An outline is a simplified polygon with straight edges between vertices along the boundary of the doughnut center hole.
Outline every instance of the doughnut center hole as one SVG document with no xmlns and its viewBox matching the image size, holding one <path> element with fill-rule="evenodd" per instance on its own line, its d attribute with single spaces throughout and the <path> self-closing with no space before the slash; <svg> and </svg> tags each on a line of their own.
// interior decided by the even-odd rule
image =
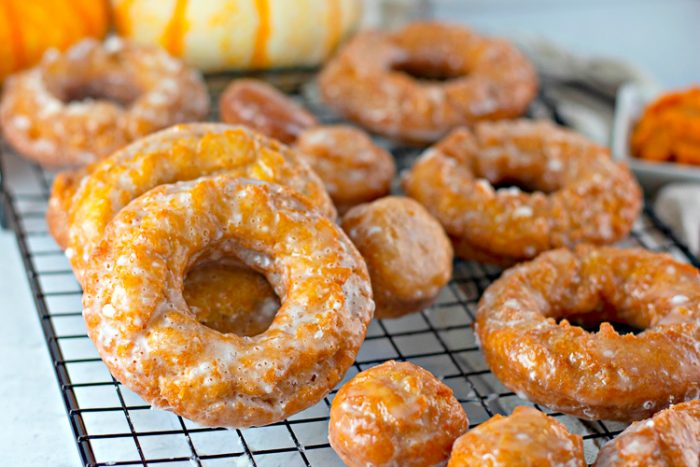
<svg viewBox="0 0 700 467">
<path fill-rule="evenodd" d="M 112 81 L 107 78 L 90 81 L 74 81 L 66 83 L 58 90 L 54 94 L 58 97 L 66 104 L 85 101 L 108 101 L 120 107 L 125 108 L 129 107 L 143 92 L 129 80 L 123 79 L 115 79 Z"/>
<path fill-rule="evenodd" d="M 604 323 L 611 325 L 616 332 L 621 335 L 630 334 L 638 334 L 644 331 L 646 327 L 641 325 L 643 323 L 632 323 L 618 316 L 615 316 L 614 312 L 608 312 L 604 313 L 596 312 L 587 313 L 562 317 L 556 319 L 557 323 L 561 322 L 563 319 L 567 319 L 571 325 L 577 326 L 590 333 L 595 333 L 599 332 L 601 324 Z"/>
<path fill-rule="evenodd" d="M 427 84 L 445 82 L 466 76 L 464 71 L 450 67 L 448 63 L 434 61 L 413 59 L 393 64 L 391 69 L 396 72 L 402 73 L 418 81 L 424 82 Z"/>
<path fill-rule="evenodd" d="M 535 192 L 541 192 L 547 193 L 551 192 L 538 189 L 535 184 L 529 183 L 523 183 L 519 181 L 512 179 L 502 179 L 492 183 L 494 190 L 508 190 L 517 189 L 522 192 L 527 194 L 531 194 Z"/>
<path fill-rule="evenodd" d="M 226 258 L 218 261 L 209 261 L 196 264 L 190 269 L 185 278 L 183 295 L 190 309 L 200 323 L 219 332 L 249 337 L 257 335 L 267 330 L 274 319 L 280 306 L 280 300 L 265 276 L 235 260 Z"/>
</svg>

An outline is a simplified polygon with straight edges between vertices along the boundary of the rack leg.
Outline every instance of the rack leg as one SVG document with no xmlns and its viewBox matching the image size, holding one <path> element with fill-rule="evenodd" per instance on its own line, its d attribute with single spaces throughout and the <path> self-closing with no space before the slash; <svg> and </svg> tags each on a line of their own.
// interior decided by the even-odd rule
<svg viewBox="0 0 700 467">
<path fill-rule="evenodd" d="M 7 196 L 5 192 L 0 192 L 0 227 L 3 231 L 9 229 L 9 222 L 7 214 Z"/>
</svg>

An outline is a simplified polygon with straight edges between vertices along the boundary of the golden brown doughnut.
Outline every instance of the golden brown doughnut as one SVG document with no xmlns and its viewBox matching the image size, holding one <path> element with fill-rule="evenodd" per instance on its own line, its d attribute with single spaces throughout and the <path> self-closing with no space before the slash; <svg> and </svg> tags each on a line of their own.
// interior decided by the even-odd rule
<svg viewBox="0 0 700 467">
<path fill-rule="evenodd" d="M 672 406 L 655 414 L 652 418 L 634 423 L 613 440 L 609 442 L 600 450 L 594 466 L 599 467 L 643 467 L 647 466 L 670 467 L 697 467 L 700 463 L 700 400 L 693 400 Z"/>
<path fill-rule="evenodd" d="M 538 253 L 563 246 L 570 247 L 580 243 L 609 244 L 624 238 L 630 231 L 642 205 L 641 190 L 627 167 L 611 161 L 608 150 L 575 133 L 545 121 L 518 120 L 505 122 L 478 124 L 474 130 L 459 129 L 425 152 L 403 180 L 403 186 L 407 194 L 420 202 L 441 222 L 450 237 L 454 238 L 457 254 L 464 258 L 507 264 L 535 257 Z M 527 193 L 516 187 L 495 189 L 493 185 L 515 183 L 534 192 Z"/>
<path fill-rule="evenodd" d="M 583 441 L 581 436 L 571 434 L 563 424 L 533 408 L 521 406 L 516 408 L 512 414 L 506 417 L 496 415 L 460 437 L 455 441 L 447 467 L 480 467 L 485 466 L 536 467 L 586 467 L 583 449 Z"/>
<path fill-rule="evenodd" d="M 82 166 L 106 156 L 130 142 L 150 133 L 177 123 L 201 120 L 207 115 L 209 107 L 208 95 L 200 75 L 158 48 L 140 46 L 111 37 L 104 44 L 92 39 L 86 39 L 60 54 L 54 51 L 46 53 L 38 66 L 9 78 L 5 84 L 0 111 L 0 118 L 5 138 L 22 154 L 44 166 L 51 167 Z"/>
<path fill-rule="evenodd" d="M 302 131 L 318 124 L 316 118 L 309 112 L 290 98 L 272 86 L 262 81 L 254 79 L 238 79 L 231 82 L 219 99 L 219 106 L 220 116 L 223 122 L 232 124 L 245 125 L 269 137 L 274 138 L 286 144 L 292 144 Z"/>
<path fill-rule="evenodd" d="M 294 151 L 276 141 L 261 136 L 245 128 L 221 124 L 197 123 L 176 126 L 141 139 L 133 143 L 91 167 L 88 174 L 80 183 L 80 187 L 73 195 L 66 183 L 57 182 L 60 186 L 51 193 L 58 201 L 50 203 L 49 220 L 67 217 L 50 211 L 69 205 L 68 222 L 69 233 L 67 255 L 79 281 L 92 250 L 102 237 L 105 227 L 118 211 L 135 198 L 152 188 L 162 184 L 191 179 L 210 174 L 225 173 L 283 184 L 308 197 L 314 206 L 331 218 L 335 218 L 335 210 L 320 180 Z M 60 231 L 60 227 L 52 227 L 51 232 Z"/>
<path fill-rule="evenodd" d="M 501 39 L 483 37 L 462 26 L 420 21 L 393 32 L 368 31 L 357 34 L 322 70 L 319 81 L 321 93 L 326 103 L 342 115 L 379 134 L 410 142 L 424 143 L 436 141 L 453 128 L 486 120 L 517 117 L 523 113 L 537 93 L 537 77 L 531 64 L 511 43 Z M 430 78 L 449 78 L 443 83 Z M 416 79 L 411 74 L 417 75 L 425 79 Z"/>
<path fill-rule="evenodd" d="M 356 128 L 346 125 L 334 125 L 332 126 L 317 126 L 306 130 L 301 133 L 296 145 L 308 163 L 320 177 L 336 207 L 341 214 L 356 205 L 374 200 L 388 194 L 396 169 L 393 157 L 387 151 L 376 145 L 366 133 Z"/>
<path fill-rule="evenodd" d="M 357 206 L 349 211 L 342 219 L 341 225 L 365 259 L 370 274 L 376 306 L 375 318 L 394 318 L 423 309 L 431 304 L 451 277 L 453 253 L 450 243 L 441 226 L 419 203 L 404 197 L 386 197 L 370 203 Z"/>
<path fill-rule="evenodd" d="M 404 467 L 442 465 L 447 461 L 453 441 L 468 429 L 468 419 L 466 413 L 453 394 L 452 390 L 426 370 L 409 362 L 388 361 L 358 374 L 341 388 L 334 398 L 330 411 L 329 438 L 332 448 L 349 467 L 370 466 L 380 467 L 399 466 Z"/>
<path fill-rule="evenodd" d="M 318 402 L 337 384 L 355 359 L 373 312 L 369 278 L 363 260 L 346 235 L 332 220 L 316 211 L 308 199 L 287 188 L 265 182 L 219 175 L 155 188 L 123 208 L 109 224 L 86 269 L 84 277 L 83 312 L 90 337 L 114 377 L 155 407 L 167 409 L 206 426 L 249 427 L 277 422 Z M 225 334 L 199 323 L 182 296 L 183 282 L 187 269 L 203 255 L 233 257 L 265 275 L 283 301 L 269 329 L 253 337 Z"/>
<path fill-rule="evenodd" d="M 551 251 L 507 271 L 485 291 L 477 308 L 475 327 L 487 362 L 493 373 L 504 385 L 534 402 L 580 418 L 628 421 L 643 419 L 672 404 L 700 396 L 700 273 L 691 265 L 674 260 L 671 256 L 639 249 L 580 246 L 574 251 L 563 249 Z M 644 330 L 638 334 L 619 334 L 609 322 L 621 323 Z M 589 332 L 578 326 L 570 324 L 569 320 L 588 324 L 601 323 L 599 332 Z"/>
</svg>

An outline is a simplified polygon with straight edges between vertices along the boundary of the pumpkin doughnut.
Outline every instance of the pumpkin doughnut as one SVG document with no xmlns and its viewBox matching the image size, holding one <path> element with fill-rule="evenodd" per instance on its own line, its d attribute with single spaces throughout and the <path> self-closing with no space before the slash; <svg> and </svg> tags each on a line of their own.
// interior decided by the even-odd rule
<svg viewBox="0 0 700 467">
<path fill-rule="evenodd" d="M 255 271 L 226 257 L 214 262 L 210 261 L 193 266 L 187 275 L 184 282 L 183 296 L 195 317 L 201 323 L 222 333 L 234 333 L 240 336 L 253 336 L 261 333 L 267 329 L 274 318 L 279 307 L 279 299 L 265 277 Z"/>
<path fill-rule="evenodd" d="M 457 254 L 464 258 L 507 264 L 535 257 L 538 253 L 563 246 L 570 247 L 580 243 L 607 244 L 622 239 L 629 233 L 641 207 L 641 190 L 626 166 L 617 164 L 610 159 L 608 150 L 570 131 L 543 121 L 515 121 L 478 124 L 474 130 L 459 129 L 425 152 L 404 179 L 403 186 L 407 194 L 422 203 L 443 225 L 455 242 Z M 515 187 L 495 189 L 493 185 L 514 183 L 535 191 L 528 194 Z"/>
<path fill-rule="evenodd" d="M 392 156 L 387 151 L 376 145 L 365 132 L 347 125 L 336 125 L 332 126 L 317 126 L 303 131 L 295 145 L 305 157 L 306 161 L 320 177 L 339 212 L 344 213 L 353 206 L 374 200 L 388 194 L 391 188 L 391 183 L 396 172 L 395 164 Z"/>
<path fill-rule="evenodd" d="M 672 406 L 655 414 L 652 418 L 634 423 L 613 440 L 609 442 L 600 450 L 594 466 L 598 467 L 649 466 L 688 467 L 697 467 L 700 463 L 700 400 L 694 400 Z"/>
<path fill-rule="evenodd" d="M 374 312 L 369 279 L 364 262 L 350 241 L 334 222 L 314 209 L 307 199 L 282 186 L 221 175 L 157 187 L 124 207 L 110 223 L 100 243 L 92 255 L 84 277 L 83 313 L 90 337 L 113 376 L 147 401 L 206 426 L 249 427 L 277 422 L 318 402 L 336 385 L 353 362 Z M 187 269 L 202 255 L 232 256 L 265 275 L 283 302 L 269 329 L 253 337 L 224 334 L 198 322 L 182 296 L 183 282 Z"/>
<path fill-rule="evenodd" d="M 434 142 L 455 127 L 474 124 L 478 121 L 517 117 L 524 112 L 537 93 L 537 79 L 533 66 L 514 46 L 505 40 L 483 37 L 464 27 L 433 22 L 417 22 L 394 32 L 367 31 L 358 34 L 323 68 L 319 81 L 321 94 L 327 104 L 347 118 L 379 134 L 408 142 L 423 143 Z M 449 78 L 442 83 L 433 78 Z M 411 74 L 417 75 L 426 79 L 415 79 Z"/>
<path fill-rule="evenodd" d="M 389 361 L 360 373 L 342 387 L 336 395 L 331 406 L 329 428 L 329 438 L 332 448 L 349 467 L 370 466 L 380 467 L 399 466 L 404 467 L 442 465 L 447 461 L 453 441 L 468 429 L 467 415 L 450 388 L 424 369 L 409 362 Z"/>
<path fill-rule="evenodd" d="M 227 123 L 245 125 L 265 135 L 276 139 L 286 144 L 292 144 L 303 130 L 318 124 L 316 118 L 301 106 L 269 84 L 256 79 L 239 79 L 233 81 L 229 84 L 219 100 L 219 110 L 222 121 Z"/>
<path fill-rule="evenodd" d="M 350 210 L 342 219 L 341 225 L 365 259 L 370 274 L 376 307 L 375 318 L 396 318 L 425 308 L 432 303 L 451 277 L 453 253 L 450 242 L 439 223 L 418 203 L 406 197 L 386 197 L 368 204 L 360 205 Z"/>
<path fill-rule="evenodd" d="M 118 211 L 132 200 L 152 188 L 162 184 L 193 179 L 207 174 L 224 173 L 283 184 L 310 198 L 312 203 L 330 218 L 335 218 L 335 210 L 320 180 L 295 152 L 273 140 L 258 135 L 245 128 L 213 123 L 196 123 L 179 125 L 138 140 L 91 167 L 89 175 L 80 182 L 80 188 L 73 194 L 70 189 L 61 190 L 70 185 L 60 180 L 52 192 L 52 197 L 60 200 L 49 204 L 52 210 L 71 205 L 67 216 L 50 212 L 47 219 L 68 219 L 68 248 L 66 252 L 78 280 L 92 250 L 102 237 L 105 227 Z M 51 232 L 61 232 L 62 225 L 50 227 Z M 70 203 L 59 199 L 71 197 Z"/>
<path fill-rule="evenodd" d="M 486 290 L 477 308 L 475 327 L 487 362 L 494 374 L 504 385 L 534 402 L 580 418 L 628 421 L 643 419 L 672 404 L 700 396 L 700 273 L 691 265 L 674 260 L 671 256 L 639 249 L 623 249 L 583 245 L 573 251 L 561 249 L 544 253 L 535 260 L 512 268 Z M 609 322 L 621 323 L 644 330 L 638 334 L 619 334 Z M 599 332 L 589 332 L 578 326 L 570 324 L 569 320 L 590 325 L 600 323 Z"/>
<path fill-rule="evenodd" d="M 498 414 L 463 435 L 455 441 L 447 467 L 513 466 L 554 467 L 562 466 L 586 467 L 582 438 L 569 432 L 565 426 L 556 420 L 533 408 L 521 406 L 515 409 L 511 415 L 504 417 Z"/>
<path fill-rule="evenodd" d="M 21 153 L 44 166 L 51 167 L 82 166 L 108 155 L 133 140 L 176 123 L 200 120 L 208 114 L 209 100 L 205 86 L 200 76 L 160 49 L 140 46 L 113 37 L 103 43 L 88 38 L 63 53 L 46 53 L 38 66 L 9 78 L 6 83 L 0 110 L 0 118 L 6 140 Z"/>
</svg>

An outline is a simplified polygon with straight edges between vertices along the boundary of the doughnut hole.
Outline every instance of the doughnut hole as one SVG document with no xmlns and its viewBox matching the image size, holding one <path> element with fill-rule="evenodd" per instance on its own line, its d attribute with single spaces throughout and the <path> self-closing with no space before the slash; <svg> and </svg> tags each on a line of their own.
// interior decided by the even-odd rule
<svg viewBox="0 0 700 467">
<path fill-rule="evenodd" d="M 338 211 L 342 214 L 358 204 L 369 202 L 387 195 L 390 191 L 392 181 L 396 173 L 395 162 L 390 153 L 375 144 L 366 132 L 348 125 L 321 125 L 303 131 L 299 136 L 296 145 L 306 161 L 322 180 Z"/>
<path fill-rule="evenodd" d="M 302 131 L 318 124 L 316 118 L 309 112 L 286 95 L 271 85 L 255 79 L 239 79 L 231 82 L 220 97 L 219 104 L 219 109 L 222 121 L 226 123 L 244 125 L 267 136 L 274 138 L 286 144 L 292 144 Z"/>
<path fill-rule="evenodd" d="M 414 467 L 445 465 L 454 441 L 467 430 L 469 422 L 467 415 L 449 387 L 426 370 L 409 362 L 388 361 L 358 374 L 341 388 L 335 397 L 330 410 L 329 439 L 331 446 L 348 467 L 372 466 L 391 466 Z"/>
<path fill-rule="evenodd" d="M 424 309 L 432 303 L 451 276 L 453 252 L 450 242 L 439 223 L 418 203 L 408 198 L 392 196 L 357 206 L 346 213 L 342 220 L 341 226 L 356 246 L 366 261 L 370 276 L 376 305 L 375 318 L 395 318 Z"/>
<path fill-rule="evenodd" d="M 233 261 L 210 261 L 197 264 L 191 268 L 185 279 L 183 295 L 190 309 L 200 323 L 222 333 L 230 333 L 242 336 L 255 336 L 267 330 L 275 317 L 280 305 L 279 298 L 265 276 L 248 267 Z"/>
</svg>

